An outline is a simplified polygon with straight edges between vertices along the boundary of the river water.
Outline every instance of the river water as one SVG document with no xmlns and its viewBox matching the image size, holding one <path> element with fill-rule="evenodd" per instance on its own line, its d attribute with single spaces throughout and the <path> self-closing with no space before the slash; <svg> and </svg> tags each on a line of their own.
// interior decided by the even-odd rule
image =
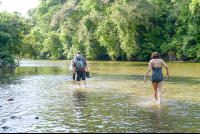
<svg viewBox="0 0 200 134">
<path fill-rule="evenodd" d="M 200 133 L 200 63 L 176 63 L 166 62 L 169 68 L 170 77 L 166 78 L 166 71 L 164 67 L 162 68 L 164 76 L 164 84 L 162 90 L 162 104 L 158 105 L 153 96 L 153 88 L 150 81 L 151 71 L 148 76 L 146 85 L 143 81 L 144 76 L 148 67 L 148 62 L 102 61 L 88 61 L 88 65 L 91 78 L 87 78 L 87 86 L 85 89 L 82 81 L 82 88 L 78 88 L 78 83 L 72 79 L 72 72 L 69 70 L 70 60 L 22 60 L 19 67 L 15 69 L 0 69 L 0 132 L 3 133 L 89 133 L 177 133 Z M 9 102 L 8 99 L 14 99 Z"/>
</svg>

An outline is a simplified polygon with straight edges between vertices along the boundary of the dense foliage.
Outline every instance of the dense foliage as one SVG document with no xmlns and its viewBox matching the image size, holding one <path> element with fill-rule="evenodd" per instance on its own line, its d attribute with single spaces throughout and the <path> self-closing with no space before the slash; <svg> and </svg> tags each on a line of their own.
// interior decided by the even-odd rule
<svg viewBox="0 0 200 134">
<path fill-rule="evenodd" d="M 10 59 L 17 55 L 21 57 L 25 57 L 37 59 L 70 59 L 79 49 L 87 59 L 96 60 L 132 60 L 147 61 L 150 59 L 151 53 L 156 51 L 160 53 L 162 58 L 167 60 L 200 61 L 200 0 L 40 0 L 40 4 L 35 8 L 29 9 L 28 13 L 29 18 L 25 21 L 19 17 L 21 15 L 9 14 L 3 11 L 0 15 L 1 19 L 0 28 L 1 28 L 0 35 L 0 57 Z"/>
<path fill-rule="evenodd" d="M 23 18 L 16 14 L 10 14 L 6 12 L 1 12 L 0 17 L 0 65 L 14 64 L 14 58 L 17 56 L 21 55 L 24 49 L 25 44 L 24 43 L 25 38 L 24 38 L 27 33 L 28 35 L 28 31 L 31 27 L 31 25 L 28 25 L 28 24 Z"/>
</svg>

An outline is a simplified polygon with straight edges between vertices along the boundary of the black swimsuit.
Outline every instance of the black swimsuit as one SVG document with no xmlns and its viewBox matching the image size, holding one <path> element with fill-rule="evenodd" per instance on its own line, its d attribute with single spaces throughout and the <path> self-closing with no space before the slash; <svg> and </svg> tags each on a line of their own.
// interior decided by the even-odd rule
<svg viewBox="0 0 200 134">
<path fill-rule="evenodd" d="M 163 81 L 163 78 L 162 67 L 152 67 L 152 71 L 151 82 L 159 82 Z M 157 59 L 157 57 L 154 58 Z"/>
<path fill-rule="evenodd" d="M 151 82 L 159 82 L 163 81 L 163 78 L 162 67 L 152 67 L 152 71 Z"/>
</svg>

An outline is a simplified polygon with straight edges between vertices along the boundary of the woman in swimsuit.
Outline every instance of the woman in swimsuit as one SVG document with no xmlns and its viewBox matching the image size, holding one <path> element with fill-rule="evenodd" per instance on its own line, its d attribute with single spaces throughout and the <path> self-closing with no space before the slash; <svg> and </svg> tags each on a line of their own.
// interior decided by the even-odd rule
<svg viewBox="0 0 200 134">
<path fill-rule="evenodd" d="M 150 60 L 148 69 L 144 77 L 144 81 L 146 84 L 146 78 L 152 67 L 152 73 L 151 80 L 154 90 L 154 96 L 155 100 L 158 100 L 159 104 L 160 104 L 162 100 L 162 96 L 161 89 L 162 91 L 163 80 L 162 65 L 165 66 L 167 73 L 167 77 L 169 77 L 169 74 L 168 67 L 165 63 L 161 58 L 159 54 L 160 53 L 154 52 L 151 57 L 152 59 Z"/>
</svg>

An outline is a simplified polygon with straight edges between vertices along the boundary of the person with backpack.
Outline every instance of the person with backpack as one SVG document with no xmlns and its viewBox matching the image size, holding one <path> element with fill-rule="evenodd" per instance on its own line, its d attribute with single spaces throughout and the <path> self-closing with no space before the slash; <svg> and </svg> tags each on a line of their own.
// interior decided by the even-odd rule
<svg viewBox="0 0 200 134">
<path fill-rule="evenodd" d="M 74 72 L 76 71 L 77 74 L 76 81 L 78 81 L 78 84 L 80 88 L 81 86 L 80 80 L 82 79 L 84 83 L 84 84 L 86 88 L 86 75 L 85 69 L 86 67 L 88 73 L 89 71 L 87 65 L 87 63 L 84 57 L 82 56 L 80 51 L 78 51 L 74 60 L 75 66 L 74 64 L 73 71 Z"/>
</svg>

